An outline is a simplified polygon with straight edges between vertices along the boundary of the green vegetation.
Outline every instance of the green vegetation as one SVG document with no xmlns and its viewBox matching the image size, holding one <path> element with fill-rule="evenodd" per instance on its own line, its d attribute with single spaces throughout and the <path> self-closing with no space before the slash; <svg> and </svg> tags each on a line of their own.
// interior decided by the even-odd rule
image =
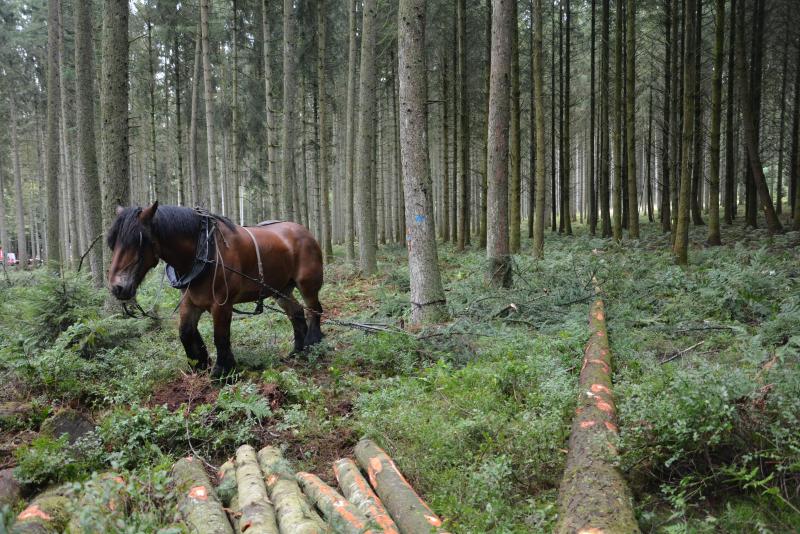
<svg viewBox="0 0 800 534">
<path fill-rule="evenodd" d="M 773 238 L 767 245 L 743 240 L 735 246 L 695 251 L 688 270 L 674 267 L 663 237 L 646 224 L 642 241 L 621 246 L 586 236 L 578 226 L 578 237 L 547 236 L 548 258 L 535 264 L 526 254 L 514 257 L 514 288 L 486 290 L 483 253 L 457 254 L 445 246 L 440 257 L 452 322 L 414 332 L 369 334 L 328 323 L 324 346 L 305 356 L 290 359 L 291 329 L 284 317 L 274 314 L 234 320 L 232 336 L 242 372 L 224 386 L 189 373 L 170 313 L 179 295 L 160 286 L 160 275 L 151 275 L 139 300 L 146 310 L 158 301 L 161 321 L 128 318 L 103 311 L 104 294 L 80 276 L 54 280 L 41 272 L 20 274 L 0 286 L 0 400 L 28 402 L 30 413 L 0 427 L 2 443 L 22 443 L 11 456 L 0 457 L 31 490 L 69 481 L 74 495 L 86 494 L 77 520 L 105 522 L 107 531 L 181 531 L 173 522 L 175 501 L 167 484 L 169 467 L 176 458 L 195 452 L 217 466 L 242 443 L 283 445 L 297 467 L 321 472 L 365 434 L 384 446 L 413 484 L 455 532 L 547 532 L 555 522 L 555 496 L 561 477 L 587 326 L 592 275 L 602 283 L 615 365 L 615 390 L 620 417 L 621 467 L 635 493 L 642 530 L 657 532 L 787 532 L 800 521 L 797 494 L 800 477 L 800 294 L 796 232 Z M 405 251 L 388 247 L 379 258 L 379 276 L 359 280 L 338 262 L 328 268 L 322 303 L 337 317 L 397 326 L 407 315 L 408 270 L 397 266 Z M 44 419 L 66 404 L 91 415 L 98 427 L 71 446 L 65 437 L 34 437 Z M 128 503 L 123 517 L 101 506 L 115 489 L 101 474 L 110 470 L 123 476 Z M 210 343 L 210 321 L 203 319 L 200 330 Z"/>
</svg>

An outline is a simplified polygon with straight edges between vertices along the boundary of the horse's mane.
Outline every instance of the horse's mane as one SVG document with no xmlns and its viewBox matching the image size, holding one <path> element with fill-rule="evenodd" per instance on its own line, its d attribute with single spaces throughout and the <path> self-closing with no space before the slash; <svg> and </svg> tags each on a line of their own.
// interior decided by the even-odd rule
<svg viewBox="0 0 800 534">
<path fill-rule="evenodd" d="M 169 237 L 196 237 L 201 228 L 201 215 L 196 210 L 186 207 L 170 205 L 159 205 L 149 230 L 139 221 L 139 215 L 142 211 L 142 207 L 127 207 L 119 214 L 108 232 L 107 241 L 109 248 L 113 249 L 118 242 L 124 246 L 140 246 L 140 239 L 142 244 L 149 244 L 151 232 L 154 237 L 159 240 Z M 226 217 L 209 213 L 208 216 L 222 223 L 230 229 L 235 229 L 235 224 Z"/>
</svg>

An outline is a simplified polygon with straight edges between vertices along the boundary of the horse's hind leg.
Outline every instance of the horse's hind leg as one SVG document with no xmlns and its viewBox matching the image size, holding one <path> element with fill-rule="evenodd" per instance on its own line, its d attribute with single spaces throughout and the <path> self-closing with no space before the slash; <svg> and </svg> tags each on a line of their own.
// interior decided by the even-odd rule
<svg viewBox="0 0 800 534">
<path fill-rule="evenodd" d="M 318 283 L 300 282 L 298 286 L 306 306 L 305 314 L 308 328 L 304 342 L 305 346 L 311 346 L 322 341 L 321 322 L 321 317 L 323 309 L 318 297 L 320 288 Z"/>
<path fill-rule="evenodd" d="M 190 362 L 197 362 L 192 364 L 194 369 L 199 370 L 205 370 L 208 366 L 209 361 L 207 349 L 201 336 L 197 328 L 197 325 L 202 314 L 203 310 L 192 305 L 185 298 L 181 305 L 180 314 L 180 324 L 179 329 L 180 339 Z"/>
<path fill-rule="evenodd" d="M 298 353 L 303 351 L 304 347 L 304 343 L 307 331 L 307 327 L 304 316 L 303 308 L 291 293 L 291 286 L 288 291 L 284 291 L 283 294 L 288 296 L 288 298 L 278 298 L 277 303 L 285 312 L 292 323 L 294 334 L 294 348 L 292 353 Z"/>
</svg>

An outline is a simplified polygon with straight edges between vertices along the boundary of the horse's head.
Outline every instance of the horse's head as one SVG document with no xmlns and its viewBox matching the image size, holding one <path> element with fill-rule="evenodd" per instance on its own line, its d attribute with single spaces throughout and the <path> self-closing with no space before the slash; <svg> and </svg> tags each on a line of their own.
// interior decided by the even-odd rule
<svg viewBox="0 0 800 534">
<path fill-rule="evenodd" d="M 109 287 L 112 294 L 119 300 L 128 300 L 135 297 L 137 289 L 147 272 L 158 264 L 159 260 L 154 239 L 152 226 L 154 217 L 158 208 L 158 201 L 148 208 L 134 207 L 117 207 L 117 216 L 108 233 L 107 240 L 108 246 L 113 252 L 108 274 Z"/>
</svg>

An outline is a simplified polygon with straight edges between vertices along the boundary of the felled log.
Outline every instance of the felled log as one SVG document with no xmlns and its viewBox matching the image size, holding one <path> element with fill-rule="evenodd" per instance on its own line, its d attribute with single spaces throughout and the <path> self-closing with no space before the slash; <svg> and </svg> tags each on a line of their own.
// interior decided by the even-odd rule
<svg viewBox="0 0 800 534">
<path fill-rule="evenodd" d="M 109 519 L 123 519 L 130 501 L 125 481 L 118 473 L 106 472 L 85 485 L 77 506 L 78 510 L 99 505 Z M 87 532 L 93 532 L 92 525 L 85 522 L 96 523 L 97 518 L 94 514 L 90 517 L 83 517 L 79 514 L 73 514 L 66 529 L 66 534 L 83 534 Z M 92 501 L 101 495 L 101 502 Z M 97 513 L 97 508 L 93 507 L 94 512 Z"/>
<path fill-rule="evenodd" d="M 381 530 L 369 528 L 369 521 L 356 507 L 336 491 L 313 474 L 302 472 L 297 474 L 296 478 L 306 495 L 315 503 L 335 532 L 342 534 L 378 534 Z"/>
<path fill-rule="evenodd" d="M 369 519 L 373 521 L 382 528 L 385 534 L 400 534 L 397 526 L 388 513 L 380 499 L 374 492 L 359 470 L 358 466 L 349 457 L 334 462 L 334 473 L 345 497 L 352 503 Z"/>
<path fill-rule="evenodd" d="M 441 527 L 442 521 L 421 498 L 403 476 L 387 453 L 370 440 L 364 438 L 356 445 L 355 454 L 360 466 L 367 472 L 370 482 L 398 527 L 401 533 L 410 534 L 436 532 L 440 533 L 445 532 Z"/>
<path fill-rule="evenodd" d="M 265 447 L 258 452 L 258 461 L 262 471 L 270 497 L 274 505 L 281 534 L 321 534 L 329 530 L 323 521 L 306 499 L 301 490 L 296 480 L 294 471 L 289 463 L 282 455 L 278 449 L 273 447 Z"/>
<path fill-rule="evenodd" d="M 616 412 L 612 391 L 611 358 L 603 302 L 599 294 L 590 309 L 590 325 L 591 337 L 587 343 L 579 381 L 580 390 L 577 409 L 572 425 L 566 466 L 559 492 L 559 519 L 556 532 L 562 534 L 603 532 L 609 534 L 638 533 L 639 529 L 633 510 L 632 498 L 626 482 L 614 463 L 617 452 L 614 443 L 617 435 Z"/>
<path fill-rule="evenodd" d="M 200 462 L 191 456 L 180 460 L 173 466 L 172 477 L 178 499 L 178 509 L 189 531 L 196 534 L 233 534 L 233 530 L 220 501 L 209 480 Z"/>
<path fill-rule="evenodd" d="M 239 532 L 248 532 L 248 534 L 279 534 L 274 508 L 268 496 L 264 480 L 259 465 L 256 453 L 251 445 L 243 445 L 236 450 L 236 477 L 238 492 L 239 510 L 242 514 L 239 518 Z"/>
<path fill-rule="evenodd" d="M 236 467 L 233 460 L 229 460 L 222 464 L 217 474 L 218 482 L 216 490 L 218 496 L 223 506 L 230 507 L 232 498 L 236 495 L 237 490 Z"/>
<path fill-rule="evenodd" d="M 47 534 L 63 532 L 70 518 L 68 510 L 69 506 L 69 499 L 60 488 L 53 491 L 44 492 L 38 496 L 17 516 L 16 521 L 11 530 L 11 534 Z"/>
</svg>

